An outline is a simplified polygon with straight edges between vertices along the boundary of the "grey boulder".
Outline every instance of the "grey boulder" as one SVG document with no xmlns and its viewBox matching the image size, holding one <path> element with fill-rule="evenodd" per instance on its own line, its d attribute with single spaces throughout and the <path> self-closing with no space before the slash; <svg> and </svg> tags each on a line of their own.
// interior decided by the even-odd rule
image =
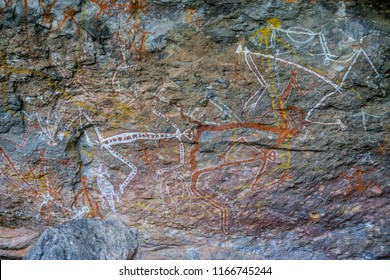
<svg viewBox="0 0 390 280">
<path fill-rule="evenodd" d="M 79 219 L 68 223 L 45 230 L 39 238 L 37 242 L 24 258 L 28 260 L 113 260 L 132 259 L 137 251 L 138 237 L 137 231 L 128 227 L 121 222 L 110 220 L 105 221 L 97 219 Z"/>
</svg>

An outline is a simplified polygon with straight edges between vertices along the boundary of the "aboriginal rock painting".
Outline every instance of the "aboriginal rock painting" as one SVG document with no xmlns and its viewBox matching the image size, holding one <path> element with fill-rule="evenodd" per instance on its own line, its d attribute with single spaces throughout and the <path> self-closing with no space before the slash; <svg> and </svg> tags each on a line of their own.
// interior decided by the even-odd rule
<svg viewBox="0 0 390 280">
<path fill-rule="evenodd" d="M 231 187 L 208 186 L 207 182 L 202 182 L 202 178 L 213 172 L 219 172 L 226 176 L 237 166 L 239 171 L 245 165 L 256 163 L 257 173 L 252 171 L 251 180 L 246 176 L 245 186 L 253 192 L 258 192 L 269 187 L 281 185 L 293 177 L 294 170 L 291 166 L 292 146 L 303 137 L 308 129 L 321 129 L 325 126 L 333 126 L 343 132 L 348 127 L 337 114 L 327 107 L 332 102 L 347 102 L 343 97 L 360 98 L 359 91 L 348 85 L 348 78 L 356 68 L 356 64 L 362 65 L 370 78 L 375 79 L 379 74 L 366 52 L 358 43 L 349 38 L 350 47 L 347 53 L 335 55 L 329 49 L 327 40 L 322 32 L 315 32 L 302 27 L 291 27 L 284 30 L 278 18 L 272 18 L 267 21 L 266 26 L 258 30 L 250 37 L 247 45 L 239 44 L 236 50 L 238 61 L 243 60 L 253 76 L 258 88 L 243 101 L 241 114 L 246 121 L 235 121 L 229 124 L 217 125 L 208 125 L 200 124 L 195 135 L 195 145 L 190 154 L 191 171 L 191 193 L 219 214 L 221 230 L 227 234 L 229 226 L 229 218 L 233 210 L 227 198 L 218 199 L 214 193 L 227 193 Z M 207 140 L 202 140 L 203 133 L 207 135 L 209 141 L 214 141 L 211 135 L 223 134 L 229 145 L 218 155 L 218 159 L 213 166 L 201 167 L 197 154 L 202 144 L 207 145 Z M 363 191 L 369 185 L 376 185 L 375 181 L 360 183 L 363 175 L 369 171 L 360 169 L 368 167 L 354 167 L 351 175 L 341 175 L 343 179 L 341 183 L 354 182 L 348 187 Z M 302 51 L 298 50 L 303 46 L 307 47 L 308 54 L 318 56 L 323 62 L 319 69 L 305 62 Z M 328 76 L 324 66 L 332 66 L 341 72 L 333 79 Z M 265 147 L 259 149 L 250 144 L 258 140 Z M 239 130 L 239 136 L 227 133 Z M 363 122 L 367 115 L 362 112 Z M 250 146 L 250 149 L 246 148 L 242 150 L 242 146 Z M 238 171 L 242 174 L 251 174 L 246 172 Z M 260 134 L 258 139 L 253 136 Z"/>
<path fill-rule="evenodd" d="M 314 131 L 340 135 L 348 132 L 351 117 L 355 119 L 369 139 L 372 124 L 382 125 L 381 114 L 362 107 L 350 107 L 350 103 L 368 98 L 359 90 L 359 85 L 369 83 L 381 76 L 363 42 L 344 35 L 341 42 L 330 41 L 325 32 L 300 26 L 284 27 L 283 21 L 272 17 L 259 25 L 258 29 L 239 41 L 231 50 L 234 64 L 231 68 L 233 98 L 227 98 L 216 93 L 207 84 L 203 88 L 203 103 L 199 106 L 192 101 L 198 94 L 185 92 L 189 99 L 171 92 L 184 91 L 183 86 L 167 76 L 151 85 L 147 81 L 137 82 L 129 74 L 147 70 L 147 65 L 134 70 L 148 55 L 146 44 L 155 31 L 146 29 L 143 17 L 153 7 L 145 1 L 85 1 L 81 10 L 71 6 L 62 6 L 60 1 L 39 1 L 40 25 L 47 29 L 42 34 L 48 38 L 73 32 L 66 52 L 52 51 L 46 58 L 50 71 L 24 66 L 16 59 L 1 57 L 2 112 L 0 116 L 4 123 L 19 116 L 18 131 L 8 135 L 9 127 L 0 133 L 0 182 L 3 192 L 11 191 L 24 199 L 22 203 L 33 209 L 34 219 L 50 224 L 59 223 L 83 217 L 98 217 L 103 219 L 117 215 L 131 215 L 134 208 L 144 213 L 145 218 L 154 215 L 156 220 L 168 217 L 172 223 L 185 224 L 193 228 L 206 223 L 210 230 L 224 234 L 235 233 L 246 227 L 253 227 L 264 222 L 263 210 L 267 191 L 290 187 L 298 180 L 299 172 L 294 166 L 299 159 L 297 155 L 302 140 L 308 145 L 317 142 Z M 370 153 L 361 156 L 355 165 L 343 170 L 332 183 L 345 193 L 363 193 L 371 188 L 381 190 L 381 185 L 371 176 L 376 167 Z M 95 40 L 84 21 L 88 14 L 94 24 L 110 17 L 118 17 L 110 41 L 110 51 L 99 50 L 112 60 L 106 68 L 99 66 Z M 12 101 L 10 88 L 15 87 L 19 92 L 28 91 L 29 84 L 22 84 L 23 77 L 32 77 L 41 91 L 24 99 L 25 107 L 18 106 L 18 100 Z M 28 22 L 30 10 L 27 0 L 17 4 L 24 10 L 24 42 L 29 43 L 31 31 Z M 268 217 L 288 224 L 287 218 L 268 210 Z M 41 108 L 28 107 L 29 99 L 41 99 Z M 377 154 L 386 155 L 387 137 L 377 149 Z M 9 0 L 1 7 L 2 11 L 16 4 Z M 61 17 L 55 20 L 53 9 L 62 10 Z M 26 53 L 30 56 L 38 55 L 33 48 L 27 48 Z M 304 150 L 312 156 L 317 152 L 314 148 Z M 48 106 L 48 100 L 58 100 L 53 106 Z M 222 88 L 224 81 L 216 81 Z"/>
</svg>

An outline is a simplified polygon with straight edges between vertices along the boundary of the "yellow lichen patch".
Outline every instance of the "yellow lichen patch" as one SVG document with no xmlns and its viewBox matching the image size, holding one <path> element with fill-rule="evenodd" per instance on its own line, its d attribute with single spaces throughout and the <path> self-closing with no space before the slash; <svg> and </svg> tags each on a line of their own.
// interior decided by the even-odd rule
<svg viewBox="0 0 390 280">
<path fill-rule="evenodd" d="M 361 211 L 362 207 L 362 206 L 358 204 L 356 205 L 350 206 L 344 210 L 344 215 L 353 215 L 359 213 Z"/>
<path fill-rule="evenodd" d="M 309 215 L 310 219 L 311 220 L 315 222 L 319 221 L 321 219 L 321 215 L 319 213 L 315 212 L 311 212 Z"/>
<path fill-rule="evenodd" d="M 188 24 L 193 24 L 193 17 L 196 11 L 196 8 L 190 8 L 186 11 L 185 15 L 185 19 Z"/>
</svg>

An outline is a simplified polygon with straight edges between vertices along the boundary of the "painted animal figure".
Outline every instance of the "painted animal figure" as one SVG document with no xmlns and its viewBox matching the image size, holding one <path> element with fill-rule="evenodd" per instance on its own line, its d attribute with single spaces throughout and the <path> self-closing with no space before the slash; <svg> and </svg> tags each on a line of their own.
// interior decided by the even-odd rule
<svg viewBox="0 0 390 280">
<path fill-rule="evenodd" d="M 260 88 L 249 98 L 245 104 L 245 110 L 253 99 L 257 98 L 255 102 L 250 105 L 250 110 L 257 106 L 257 104 L 267 90 L 273 100 L 272 109 L 279 110 L 283 105 L 283 101 L 275 87 L 275 78 L 271 61 L 292 66 L 297 70 L 301 70 L 334 88 L 331 91 L 326 93 L 306 114 L 305 119 L 308 122 L 325 125 L 339 125 L 342 130 L 346 130 L 346 126 L 338 118 L 335 122 L 327 121 L 317 121 L 313 120 L 313 116 L 318 109 L 330 98 L 338 94 L 344 94 L 345 85 L 354 65 L 355 65 L 360 57 L 366 60 L 378 78 L 380 75 L 365 50 L 359 46 L 352 38 L 347 39 L 352 49 L 350 53 L 343 55 L 335 55 L 330 50 L 325 36 L 323 32 L 317 32 L 301 27 L 291 27 L 284 30 L 281 26 L 280 20 L 276 18 L 272 18 L 267 21 L 266 27 L 259 29 L 249 38 L 260 48 L 258 52 L 253 52 L 240 44 L 235 52 L 238 54 L 244 54 L 246 63 L 260 84 Z M 282 48 L 290 49 L 289 44 L 281 39 L 281 35 L 286 35 L 289 41 L 298 47 L 311 44 L 318 41 L 321 48 L 321 54 L 309 54 L 323 56 L 325 60 L 343 65 L 346 70 L 339 82 L 334 82 L 319 73 L 312 68 L 303 66 L 299 64 L 279 57 L 281 54 L 270 55 L 269 50 L 276 47 L 277 42 L 281 44 Z M 264 71 L 259 69 L 253 58 L 255 56 L 265 63 L 263 65 L 270 73 L 270 79 L 266 80 Z M 294 88 L 295 86 L 302 96 L 299 85 L 295 83 Z M 257 43 L 255 38 L 259 38 Z M 276 106 L 276 102 L 281 103 Z M 262 51 L 265 47 L 265 52 Z"/>
<path fill-rule="evenodd" d="M 156 140 L 154 141 L 169 139 L 176 139 L 179 141 L 180 159 L 178 164 L 160 169 L 156 172 L 159 176 L 166 172 L 181 167 L 184 163 L 184 152 L 183 136 L 189 140 L 192 140 L 193 136 L 191 129 L 187 129 L 181 132 L 178 126 L 167 117 L 155 109 L 156 104 L 155 102 L 152 111 L 155 115 L 163 119 L 176 130 L 174 133 L 165 133 L 143 132 L 128 132 L 106 137 L 104 137 L 100 131 L 96 122 L 90 114 L 85 111 L 81 111 L 70 119 L 65 126 L 64 130 L 67 131 L 75 120 L 83 116 L 93 127 L 101 148 L 106 150 L 115 158 L 129 167 L 131 171 L 127 176 L 123 182 L 119 184 L 120 193 L 123 193 L 125 188 L 128 186 L 137 173 L 137 167 L 114 148 L 117 145 L 129 144 L 137 141 L 146 140 Z"/>
<path fill-rule="evenodd" d="M 337 119 L 336 122 L 316 121 L 312 119 L 313 113 L 329 98 L 336 94 L 343 94 L 343 90 L 342 86 L 347 78 L 349 71 L 345 74 L 340 84 L 337 84 L 326 77 L 320 74 L 313 70 L 301 65 L 291 61 L 270 55 L 266 55 L 264 54 L 251 52 L 247 47 L 242 51 L 243 53 L 247 64 L 249 68 L 255 76 L 260 84 L 260 89 L 253 95 L 258 95 L 261 91 L 261 95 L 257 98 L 260 99 L 265 91 L 271 91 L 271 87 L 266 81 L 263 75 L 259 69 L 254 61 L 253 56 L 263 57 L 264 58 L 273 60 L 280 63 L 294 67 L 295 69 L 303 71 L 308 74 L 314 77 L 328 85 L 332 88 L 331 92 L 324 95 L 308 112 L 305 117 L 305 120 L 308 122 L 325 125 L 339 125 L 342 130 L 346 129 L 346 126 L 342 123 L 340 119 Z M 291 84 L 291 86 L 295 86 L 303 97 L 304 94 L 296 84 Z M 251 99 L 255 97 L 252 95 Z"/>
<path fill-rule="evenodd" d="M 260 166 L 256 175 L 251 184 L 251 191 L 257 191 L 265 186 L 258 185 L 266 169 L 268 163 L 276 160 L 277 156 L 277 152 L 273 150 L 283 143 L 286 139 L 297 135 L 297 130 L 286 127 L 281 128 L 250 122 L 241 122 L 215 126 L 207 125 L 200 125 L 194 138 L 194 147 L 190 153 L 190 162 L 192 171 L 191 180 L 191 193 L 202 201 L 207 205 L 219 211 L 220 217 L 220 226 L 223 233 L 228 234 L 228 224 L 229 208 L 221 203 L 216 199 L 208 195 L 200 189 L 203 187 L 198 185 L 199 178 L 204 174 L 232 166 L 238 166 L 248 164 L 248 163 L 259 162 Z M 248 133 L 251 134 L 255 131 L 267 132 L 273 134 L 277 137 L 272 146 L 266 149 L 257 149 L 249 158 L 229 161 L 226 155 L 237 143 L 248 143 L 245 137 L 241 137 L 230 144 L 222 155 L 223 160 L 216 165 L 206 168 L 199 168 L 196 157 L 200 152 L 201 138 L 204 133 L 222 133 L 236 129 L 248 129 Z M 184 114 L 182 111 L 182 117 Z"/>
</svg>

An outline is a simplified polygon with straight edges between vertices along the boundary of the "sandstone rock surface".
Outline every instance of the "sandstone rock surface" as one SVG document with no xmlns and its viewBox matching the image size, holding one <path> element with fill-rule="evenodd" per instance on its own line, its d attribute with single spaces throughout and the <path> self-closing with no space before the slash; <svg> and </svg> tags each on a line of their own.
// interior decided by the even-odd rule
<svg viewBox="0 0 390 280">
<path fill-rule="evenodd" d="M 1 259 L 22 259 L 31 248 L 36 240 L 39 234 L 36 232 L 23 228 L 19 228 L 15 229 L 4 227 L 0 227 L 0 253 Z"/>
</svg>

